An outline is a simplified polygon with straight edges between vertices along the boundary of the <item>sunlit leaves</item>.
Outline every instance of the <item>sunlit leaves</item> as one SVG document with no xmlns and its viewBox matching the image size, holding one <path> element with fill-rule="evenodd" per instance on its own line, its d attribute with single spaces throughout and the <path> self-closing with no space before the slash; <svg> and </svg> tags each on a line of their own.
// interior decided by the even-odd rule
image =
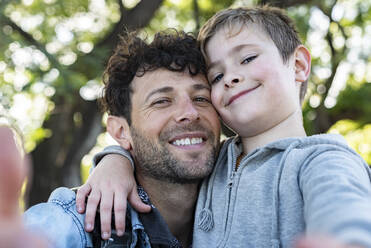
<svg viewBox="0 0 371 248">
<path fill-rule="evenodd" d="M 350 146 L 365 159 L 368 164 L 371 164 L 371 124 L 367 124 L 363 125 L 357 122 L 352 120 L 346 119 L 347 120 L 342 120 L 333 125 L 329 131 L 331 133 L 340 134 L 344 136 Z"/>
</svg>

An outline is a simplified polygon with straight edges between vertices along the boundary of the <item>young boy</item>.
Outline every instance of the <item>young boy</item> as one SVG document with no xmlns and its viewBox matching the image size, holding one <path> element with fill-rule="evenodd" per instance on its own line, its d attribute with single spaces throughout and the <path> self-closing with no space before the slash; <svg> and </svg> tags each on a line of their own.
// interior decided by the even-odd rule
<svg viewBox="0 0 371 248">
<path fill-rule="evenodd" d="M 298 236 L 302 234 L 314 235 L 318 234 L 333 236 L 345 244 L 371 247 L 371 175 L 368 166 L 339 136 L 322 134 L 307 137 L 303 128 L 301 106 L 310 70 L 310 54 L 300 41 L 291 20 L 280 9 L 269 7 L 257 7 L 222 10 L 211 18 L 202 28 L 198 37 L 200 46 L 208 65 L 208 80 L 212 87 L 211 95 L 213 104 L 226 125 L 239 135 L 225 141 L 212 174 L 202 183 L 196 208 L 193 242 L 193 247 L 290 247 Z M 118 183 L 129 175 L 120 175 L 115 178 L 109 178 L 111 184 Z M 95 177 L 104 178 L 104 170 L 100 170 L 102 174 Z"/>
</svg>

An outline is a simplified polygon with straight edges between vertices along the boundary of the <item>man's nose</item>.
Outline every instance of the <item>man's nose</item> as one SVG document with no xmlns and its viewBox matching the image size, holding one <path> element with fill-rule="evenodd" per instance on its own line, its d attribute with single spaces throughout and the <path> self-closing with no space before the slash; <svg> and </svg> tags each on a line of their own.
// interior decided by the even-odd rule
<svg viewBox="0 0 371 248">
<path fill-rule="evenodd" d="M 176 112 L 176 122 L 183 122 L 187 121 L 190 122 L 201 119 L 200 118 L 199 112 L 191 98 L 186 100 L 182 101 L 177 108 L 178 108 Z"/>
<path fill-rule="evenodd" d="M 229 88 L 233 87 L 237 84 L 242 82 L 244 78 L 243 77 L 241 74 L 235 73 L 231 73 L 225 77 L 225 81 L 224 84 L 225 88 Z"/>
</svg>

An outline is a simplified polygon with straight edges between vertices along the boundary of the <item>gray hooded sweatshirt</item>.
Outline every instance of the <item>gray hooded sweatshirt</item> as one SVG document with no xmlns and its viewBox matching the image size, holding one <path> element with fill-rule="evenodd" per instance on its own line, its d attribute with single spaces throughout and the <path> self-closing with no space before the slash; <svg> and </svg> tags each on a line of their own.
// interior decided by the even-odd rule
<svg viewBox="0 0 371 248">
<path fill-rule="evenodd" d="M 224 142 L 212 174 L 202 183 L 196 208 L 193 241 L 193 248 L 214 248 L 218 247 L 239 248 L 291 247 L 294 240 L 299 236 L 305 234 L 321 234 L 330 235 L 342 242 L 360 245 L 371 248 L 371 173 L 369 167 L 359 155 L 347 146 L 342 136 L 324 134 L 307 137 L 282 139 L 257 149 L 244 157 L 236 171 L 236 161 L 242 150 L 242 145 L 238 137 L 231 138 Z M 130 153 L 117 146 L 110 146 L 94 157 L 96 163 L 105 155 L 112 153 L 120 154 L 130 159 Z"/>
<path fill-rule="evenodd" d="M 236 160 L 241 153 L 242 145 L 238 137 L 227 140 L 222 147 L 215 167 L 210 177 L 203 182 L 200 191 L 196 210 L 193 240 L 193 247 L 292 247 L 293 242 L 299 235 L 308 234 L 323 234 L 330 235 L 343 242 L 371 247 L 371 175 L 369 167 L 361 157 L 347 146 L 345 140 L 339 135 L 323 135 L 299 138 L 289 138 L 276 141 L 253 151 L 244 157 L 236 170 Z"/>
</svg>

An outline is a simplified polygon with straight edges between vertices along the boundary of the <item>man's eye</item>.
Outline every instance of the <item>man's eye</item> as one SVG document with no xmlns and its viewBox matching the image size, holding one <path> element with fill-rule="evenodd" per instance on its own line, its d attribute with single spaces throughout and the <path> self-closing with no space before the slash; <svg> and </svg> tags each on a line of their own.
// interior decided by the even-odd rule
<svg viewBox="0 0 371 248">
<path fill-rule="evenodd" d="M 251 56 L 244 59 L 243 60 L 241 63 L 242 64 L 247 64 L 254 60 L 256 57 L 257 59 L 257 55 L 253 55 L 255 56 Z"/>
<path fill-rule="evenodd" d="M 162 106 L 166 105 L 170 103 L 170 100 L 168 99 L 162 99 L 154 101 L 151 105 L 154 106 Z"/>
<path fill-rule="evenodd" d="M 210 103 L 210 100 L 208 98 L 204 97 L 195 97 L 195 99 L 194 100 L 198 102 L 205 102 Z"/>
<path fill-rule="evenodd" d="M 208 98 L 204 96 L 197 96 L 199 97 L 195 97 L 193 100 L 195 105 L 202 107 L 206 107 L 211 105 L 211 100 Z"/>
<path fill-rule="evenodd" d="M 214 84 L 218 82 L 222 79 L 223 75 L 224 74 L 218 74 L 215 78 L 211 80 L 211 84 Z"/>
</svg>

